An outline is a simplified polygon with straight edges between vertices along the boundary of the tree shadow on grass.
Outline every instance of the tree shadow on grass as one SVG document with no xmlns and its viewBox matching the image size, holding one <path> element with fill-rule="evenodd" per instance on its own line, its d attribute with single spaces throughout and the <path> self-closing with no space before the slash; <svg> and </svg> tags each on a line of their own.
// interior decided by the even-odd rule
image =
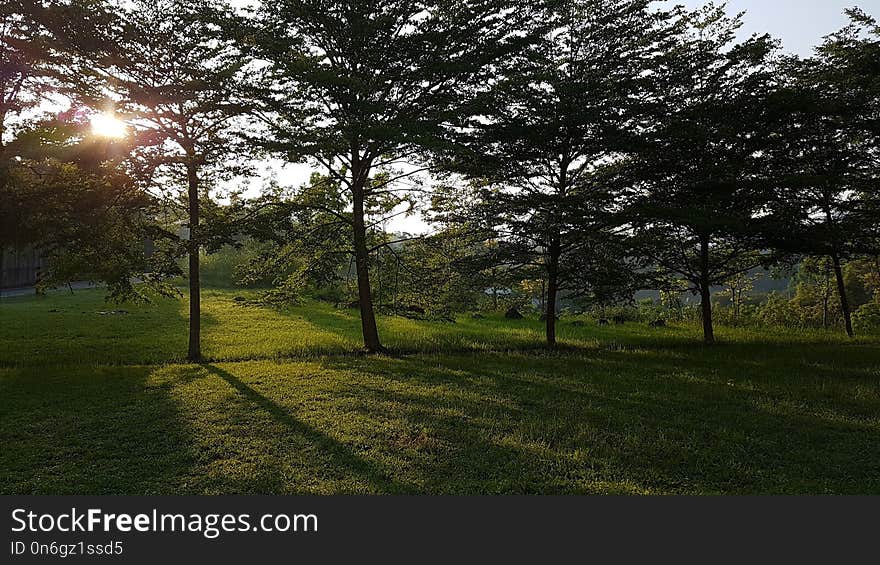
<svg viewBox="0 0 880 565">
<path fill-rule="evenodd" d="M 339 359 L 325 361 L 326 367 L 365 374 L 363 379 L 348 383 L 346 392 L 357 399 L 356 409 L 404 428 L 424 429 L 430 441 L 445 447 L 439 455 L 410 457 L 411 472 L 425 477 L 427 492 L 481 493 L 485 492 L 582 493 L 632 490 L 661 493 L 859 493 L 880 492 L 880 474 L 870 454 L 880 449 L 878 424 L 853 420 L 847 406 L 840 407 L 834 398 L 826 408 L 842 412 L 833 418 L 817 412 L 814 398 L 797 399 L 799 390 L 749 389 L 730 387 L 725 379 L 741 373 L 744 367 L 733 364 L 721 368 L 718 380 L 695 379 L 674 369 L 667 361 L 608 354 L 585 359 L 542 358 L 542 365 L 529 365 L 527 357 L 471 356 L 447 359 L 438 358 L 378 359 L 368 363 Z M 793 408 L 780 409 L 787 401 Z"/>
<path fill-rule="evenodd" d="M 192 444 L 168 385 L 151 379 L 152 369 L 145 367 L 85 368 L 59 370 L 39 369 L 0 370 L 0 446 L 0 494 L 88 494 L 92 495 L 125 494 L 170 494 L 175 492 L 178 478 L 187 473 L 194 463 Z"/>
<path fill-rule="evenodd" d="M 314 460 L 308 461 L 314 466 L 310 471 L 314 479 L 321 480 L 323 474 L 331 474 L 343 481 L 351 480 L 366 484 L 372 493 L 406 494 L 415 492 L 411 486 L 395 479 L 377 464 L 361 456 L 348 446 L 320 430 L 296 418 L 289 410 L 266 397 L 231 373 L 215 365 L 207 364 L 203 366 L 210 374 L 223 380 L 248 402 L 250 410 L 262 411 L 283 428 L 284 436 L 274 439 L 288 443 L 297 443 L 306 442 L 315 452 Z M 274 485 L 274 492 L 301 490 L 299 484 L 287 485 L 278 483 Z M 275 462 L 278 478 L 286 474 L 281 460 Z"/>
</svg>

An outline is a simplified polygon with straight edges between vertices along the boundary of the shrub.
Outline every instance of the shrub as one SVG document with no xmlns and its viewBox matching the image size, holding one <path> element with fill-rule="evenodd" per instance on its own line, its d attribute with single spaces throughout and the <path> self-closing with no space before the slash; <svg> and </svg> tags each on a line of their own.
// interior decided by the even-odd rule
<svg viewBox="0 0 880 565">
<path fill-rule="evenodd" d="M 778 293 L 770 293 L 765 303 L 759 307 L 756 316 L 760 323 L 766 326 L 775 327 L 801 327 L 805 324 L 798 307 L 786 298 Z"/>
<path fill-rule="evenodd" d="M 861 306 L 853 315 L 853 324 L 858 331 L 869 333 L 880 331 L 880 303 L 874 302 Z"/>
</svg>

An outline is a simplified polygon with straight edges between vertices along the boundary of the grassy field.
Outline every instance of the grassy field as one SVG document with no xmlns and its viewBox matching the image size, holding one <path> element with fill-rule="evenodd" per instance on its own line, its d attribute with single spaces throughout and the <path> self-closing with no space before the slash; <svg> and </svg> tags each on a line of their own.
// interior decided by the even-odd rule
<svg viewBox="0 0 880 565">
<path fill-rule="evenodd" d="M 866 338 L 851 342 L 830 333 L 719 330 L 723 343 L 714 349 L 701 346 L 697 327 L 648 328 L 637 324 L 609 327 L 560 325 L 564 347 L 554 353 L 540 349 L 541 329 L 538 320 L 473 319 L 464 315 L 454 324 L 382 318 L 384 341 L 398 352 L 394 357 L 360 357 L 357 313 L 317 303 L 281 311 L 237 303 L 233 292 L 209 291 L 205 299 L 205 365 L 180 364 L 186 333 L 185 302 L 167 300 L 151 306 L 108 306 L 99 290 L 3 301 L 0 313 L 0 493 L 129 494 L 180 493 L 652 493 L 880 493 L 880 339 Z M 122 308 L 127 314 L 99 314 Z"/>
</svg>

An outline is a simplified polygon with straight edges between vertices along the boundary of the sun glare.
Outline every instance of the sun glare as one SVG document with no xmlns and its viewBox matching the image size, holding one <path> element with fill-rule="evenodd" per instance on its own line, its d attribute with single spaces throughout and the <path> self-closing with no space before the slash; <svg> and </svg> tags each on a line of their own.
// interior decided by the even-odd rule
<svg viewBox="0 0 880 565">
<path fill-rule="evenodd" d="M 91 118 L 91 122 L 92 132 L 96 135 L 103 137 L 114 138 L 121 138 L 126 136 L 127 132 L 127 125 L 122 121 L 117 118 L 111 113 L 94 114 Z"/>
</svg>

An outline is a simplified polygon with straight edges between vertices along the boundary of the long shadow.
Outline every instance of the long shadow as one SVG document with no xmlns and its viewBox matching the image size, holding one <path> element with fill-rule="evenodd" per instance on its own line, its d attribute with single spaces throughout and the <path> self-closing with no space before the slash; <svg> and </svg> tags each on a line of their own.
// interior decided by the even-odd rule
<svg viewBox="0 0 880 565">
<path fill-rule="evenodd" d="M 129 495 L 172 494 L 178 491 L 180 478 L 191 472 L 195 463 L 194 443 L 168 384 L 152 377 L 152 369 L 147 367 L 81 367 L 62 370 L 32 369 L 0 370 L 0 494 L 99 495 Z"/>
<path fill-rule="evenodd" d="M 376 464 L 358 455 L 350 448 L 317 429 L 297 419 L 287 410 L 261 394 L 232 374 L 212 364 L 207 364 L 203 367 L 210 373 L 222 379 L 251 403 L 268 414 L 276 421 L 286 427 L 290 433 L 303 438 L 319 449 L 332 467 L 340 468 L 353 475 L 368 482 L 378 493 L 397 494 L 408 494 L 416 492 L 413 487 L 395 480 Z"/>
<path fill-rule="evenodd" d="M 716 382 L 685 379 L 671 372 L 666 361 L 656 364 L 642 359 L 632 365 L 619 358 L 584 360 L 581 367 L 567 365 L 564 359 L 522 374 L 516 360 L 470 358 L 462 360 L 416 359 L 375 361 L 367 365 L 343 360 L 325 360 L 326 366 L 359 371 L 371 376 L 366 383 L 350 383 L 351 394 L 359 399 L 358 409 L 382 418 L 396 418 L 416 427 L 426 427 L 437 441 L 451 447 L 443 456 L 411 461 L 429 481 L 430 490 L 440 492 L 485 492 L 503 484 L 506 490 L 552 493 L 592 492 L 595 484 L 627 484 L 658 492 L 853 492 L 880 491 L 880 475 L 869 454 L 880 448 L 876 425 L 830 419 L 814 412 L 816 399 L 789 412 L 775 408 L 798 392 L 730 388 L 725 380 L 741 368 L 729 366 Z"/>
</svg>

